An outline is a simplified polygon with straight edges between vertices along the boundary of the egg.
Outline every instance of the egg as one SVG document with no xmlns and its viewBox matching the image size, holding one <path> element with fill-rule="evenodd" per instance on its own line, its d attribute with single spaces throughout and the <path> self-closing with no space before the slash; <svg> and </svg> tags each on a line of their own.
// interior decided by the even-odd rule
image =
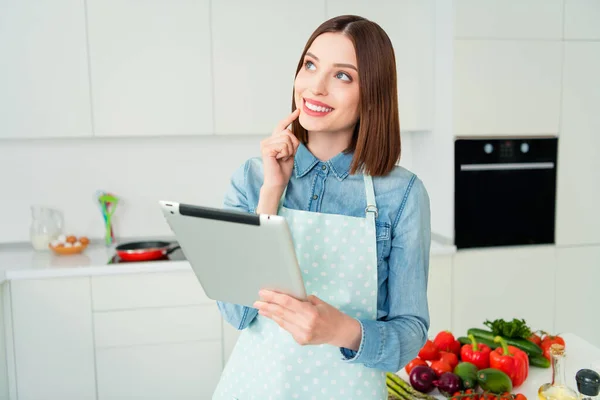
<svg viewBox="0 0 600 400">
<path fill-rule="evenodd" d="M 77 239 L 75 236 L 71 235 L 66 238 L 66 242 L 73 244 L 74 243 L 78 240 Z"/>
<path fill-rule="evenodd" d="M 68 242 L 66 243 L 64 243 L 64 247 L 67 248 L 73 247 L 73 244 Z"/>
<path fill-rule="evenodd" d="M 65 235 L 62 235 L 58 236 L 57 240 L 62 243 L 65 243 L 67 238 L 66 237 Z"/>
<path fill-rule="evenodd" d="M 79 243 L 80 241 L 82 245 L 86 245 L 89 244 L 90 241 L 89 240 L 87 237 L 84 236 L 79 238 Z"/>
<path fill-rule="evenodd" d="M 75 247 L 81 247 L 82 245 L 82 243 L 78 241 L 77 241 L 72 245 Z"/>
<path fill-rule="evenodd" d="M 58 240 L 54 240 L 51 242 L 51 246 L 53 247 L 57 247 L 60 244 L 62 243 Z"/>
</svg>

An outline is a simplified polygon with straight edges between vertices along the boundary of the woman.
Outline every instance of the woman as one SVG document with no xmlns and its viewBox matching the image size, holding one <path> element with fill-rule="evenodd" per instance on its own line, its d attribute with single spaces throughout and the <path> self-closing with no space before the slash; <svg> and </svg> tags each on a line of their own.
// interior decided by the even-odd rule
<svg viewBox="0 0 600 400">
<path fill-rule="evenodd" d="M 390 39 L 377 24 L 356 16 L 340 16 L 324 22 L 309 38 L 297 68 L 292 101 L 292 113 L 278 124 L 272 135 L 261 143 L 262 157 L 249 160 L 235 172 L 225 200 L 225 207 L 247 212 L 283 215 L 290 226 L 309 299 L 304 302 L 276 292 L 262 291 L 253 308 L 219 302 L 218 306 L 225 319 L 242 332 L 215 391 L 214 399 L 328 399 L 333 398 L 386 399 L 385 371 L 397 371 L 415 357 L 426 340 L 429 324 L 427 286 L 430 240 L 430 220 L 429 199 L 423 184 L 413 173 L 395 165 L 400 155 L 400 146 L 395 57 Z"/>
</svg>

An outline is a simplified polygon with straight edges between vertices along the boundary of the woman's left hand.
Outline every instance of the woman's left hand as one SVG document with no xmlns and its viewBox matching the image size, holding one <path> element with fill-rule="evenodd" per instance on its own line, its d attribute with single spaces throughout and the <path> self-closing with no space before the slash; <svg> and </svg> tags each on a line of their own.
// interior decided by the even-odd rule
<svg viewBox="0 0 600 400">
<path fill-rule="evenodd" d="M 362 335 L 362 330 L 359 322 L 327 303 L 312 295 L 305 301 L 298 300 L 288 295 L 262 289 L 259 293 L 262 301 L 256 301 L 253 306 L 258 309 L 260 315 L 270 318 L 292 335 L 296 342 L 302 345 L 330 344 L 335 346 L 342 347 L 357 351 L 359 347 Z"/>
</svg>

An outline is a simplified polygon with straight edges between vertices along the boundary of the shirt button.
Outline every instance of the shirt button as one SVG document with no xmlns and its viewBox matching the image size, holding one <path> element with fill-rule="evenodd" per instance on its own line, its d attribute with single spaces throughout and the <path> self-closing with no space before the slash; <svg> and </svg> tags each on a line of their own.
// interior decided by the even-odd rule
<svg viewBox="0 0 600 400">
<path fill-rule="evenodd" d="M 324 172 L 327 168 L 327 166 L 326 165 L 322 165 L 322 169 Z"/>
<path fill-rule="evenodd" d="M 318 199 L 318 195 L 314 194 L 316 195 L 313 195 L 313 199 L 316 200 Z"/>
</svg>

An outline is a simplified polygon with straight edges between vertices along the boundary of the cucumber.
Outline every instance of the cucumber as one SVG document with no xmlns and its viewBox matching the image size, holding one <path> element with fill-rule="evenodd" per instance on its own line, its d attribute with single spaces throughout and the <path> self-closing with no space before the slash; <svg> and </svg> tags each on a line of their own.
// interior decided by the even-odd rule
<svg viewBox="0 0 600 400">
<path fill-rule="evenodd" d="M 486 368 L 478 371 L 477 376 L 478 382 L 481 387 L 484 391 L 488 391 L 496 394 L 500 394 L 506 392 L 511 392 L 513 387 L 512 382 L 510 378 L 507 374 L 500 370 L 492 368 Z"/>
<path fill-rule="evenodd" d="M 551 366 L 551 362 L 549 360 L 542 356 L 532 355 L 528 355 L 529 360 L 529 364 L 532 366 L 543 368 L 548 368 Z"/>
<path fill-rule="evenodd" d="M 461 345 L 471 344 L 471 342 L 469 338 L 465 336 L 461 336 L 456 339 L 457 340 L 458 340 Z"/>
<path fill-rule="evenodd" d="M 524 351 L 529 355 L 537 355 L 541 356 L 543 353 L 542 349 L 534 343 L 530 341 L 525 339 L 507 338 L 503 337 L 503 338 L 507 344 L 518 348 Z M 479 342 L 479 338 L 488 340 L 493 342 L 495 335 L 490 331 L 482 329 L 474 328 L 468 329 L 468 334 L 472 334 Z"/>
<path fill-rule="evenodd" d="M 454 372 L 461 380 L 465 389 L 471 389 L 475 390 L 478 386 L 477 373 L 478 369 L 475 365 L 469 362 L 461 362 L 454 368 Z"/>
<path fill-rule="evenodd" d="M 500 344 L 483 338 L 475 336 L 476 340 L 478 344 L 484 344 L 491 348 L 493 350 L 501 346 Z M 472 344 L 468 337 L 460 337 L 456 339 L 462 344 L 460 345 L 468 344 Z"/>
</svg>

